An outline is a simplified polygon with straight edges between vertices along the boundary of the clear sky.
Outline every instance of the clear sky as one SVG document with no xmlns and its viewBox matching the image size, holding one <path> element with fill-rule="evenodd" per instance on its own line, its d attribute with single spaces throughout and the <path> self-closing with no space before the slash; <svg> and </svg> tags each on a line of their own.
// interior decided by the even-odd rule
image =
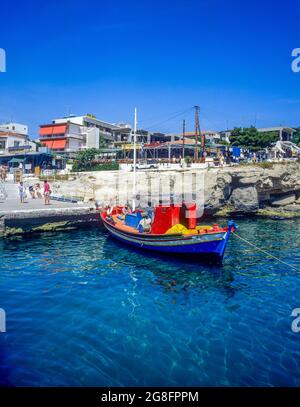
<svg viewBox="0 0 300 407">
<path fill-rule="evenodd" d="M 251 0 L 172 0 L 133 1 L 129 0 L 83 1 L 76 0 L 26 1 L 2 0 L 0 7 L 0 48 L 5 49 L 7 58 L 7 73 L 0 73 L 0 122 L 12 120 L 30 125 L 30 135 L 37 137 L 38 125 L 70 113 L 79 114 L 92 113 L 101 119 L 112 122 L 132 122 L 134 106 L 138 107 L 139 126 L 167 132 L 180 131 L 182 118 L 186 117 L 188 130 L 193 127 L 193 114 L 191 110 L 166 122 L 168 118 L 197 104 L 201 106 L 200 121 L 202 129 L 220 130 L 237 126 L 248 126 L 255 123 L 258 127 L 280 125 L 300 126 L 300 75 L 291 71 L 291 50 L 300 46 L 300 2 L 296 0 L 275 1 Z"/>
</svg>

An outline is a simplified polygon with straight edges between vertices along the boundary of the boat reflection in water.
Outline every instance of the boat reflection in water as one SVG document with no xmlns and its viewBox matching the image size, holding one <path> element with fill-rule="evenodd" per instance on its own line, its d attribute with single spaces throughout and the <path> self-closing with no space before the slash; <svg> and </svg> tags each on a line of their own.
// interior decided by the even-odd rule
<svg viewBox="0 0 300 407">
<path fill-rule="evenodd" d="M 229 299 L 235 295 L 237 288 L 233 285 L 234 277 L 230 267 L 220 267 L 220 265 L 215 263 L 209 264 L 206 262 L 190 261 L 180 257 L 174 257 L 159 253 L 154 254 L 149 251 L 142 251 L 138 248 L 132 247 L 130 251 L 126 250 L 126 246 L 109 235 L 101 247 L 101 251 L 104 258 L 111 264 L 115 264 L 114 268 L 118 271 L 120 267 L 130 270 L 129 274 L 132 279 L 144 287 L 155 286 L 159 287 L 176 302 L 179 297 L 181 301 L 188 298 L 190 294 L 198 293 L 199 294 L 212 290 L 216 290 L 222 293 Z"/>
</svg>

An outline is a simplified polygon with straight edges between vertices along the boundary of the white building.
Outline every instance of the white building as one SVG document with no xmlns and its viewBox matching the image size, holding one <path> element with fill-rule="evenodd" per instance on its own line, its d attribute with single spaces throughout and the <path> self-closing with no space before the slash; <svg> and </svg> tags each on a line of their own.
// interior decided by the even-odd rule
<svg viewBox="0 0 300 407">
<path fill-rule="evenodd" d="M 257 128 L 258 133 L 277 133 L 278 135 L 278 140 L 281 141 L 291 141 L 293 137 L 293 133 L 295 132 L 295 129 L 288 127 L 279 126 L 277 127 Z M 221 140 L 223 140 L 229 143 L 230 141 L 231 130 L 225 130 L 227 131 L 222 131 L 220 132 Z"/>
<path fill-rule="evenodd" d="M 259 128 L 256 130 L 260 133 L 278 133 L 278 137 L 279 141 L 291 141 L 293 137 L 293 133 L 295 132 L 295 129 L 288 127 L 279 126 L 279 127 Z"/>
<path fill-rule="evenodd" d="M 99 131 L 99 144 L 101 139 L 108 145 L 112 146 L 114 141 L 121 140 L 123 135 L 130 133 L 131 129 L 131 126 L 124 124 L 114 124 L 103 121 L 98 119 L 94 116 L 89 114 L 85 114 L 87 115 L 79 116 L 72 115 L 59 119 L 53 120 L 53 124 L 57 124 L 70 123 L 85 127 L 86 128 L 97 128 Z"/>
<path fill-rule="evenodd" d="M 28 136 L 28 126 L 23 124 L 17 123 L 7 123 L 5 124 L 0 124 L 0 131 L 6 131 L 24 135 Z"/>
<path fill-rule="evenodd" d="M 59 121 L 58 123 L 46 124 L 40 126 L 39 134 L 40 136 L 40 143 L 49 149 L 58 152 L 75 152 L 87 148 L 99 148 L 99 129 L 94 127 L 90 128 L 68 121 Z"/>
<path fill-rule="evenodd" d="M 95 127 L 87 128 L 89 127 L 82 127 L 81 130 L 83 136 L 85 140 L 85 145 L 81 148 L 87 148 L 85 149 L 94 148 L 98 149 L 99 147 L 100 136 L 99 135 L 99 129 Z"/>
<path fill-rule="evenodd" d="M 36 151 L 36 144 L 30 141 L 28 135 L 28 126 L 22 124 L 16 123 L 8 123 L 6 124 L 0 124 L 0 154 L 5 154 L 10 153 L 12 154 L 17 152 L 28 151 Z"/>
</svg>

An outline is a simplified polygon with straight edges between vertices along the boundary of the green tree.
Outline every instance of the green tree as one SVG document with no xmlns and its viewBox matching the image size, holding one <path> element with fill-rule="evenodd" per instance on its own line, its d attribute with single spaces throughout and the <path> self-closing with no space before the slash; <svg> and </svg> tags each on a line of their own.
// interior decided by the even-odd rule
<svg viewBox="0 0 300 407">
<path fill-rule="evenodd" d="M 232 146 L 238 146 L 240 144 L 241 138 L 243 131 L 241 127 L 235 127 L 232 131 L 229 138 L 230 142 Z"/>
<path fill-rule="evenodd" d="M 254 126 L 252 126 L 248 128 L 243 128 L 242 136 L 241 140 L 243 148 L 244 147 L 253 148 L 257 147 L 258 142 L 259 134 L 257 130 Z"/>
<path fill-rule="evenodd" d="M 296 127 L 295 130 L 297 130 L 293 133 L 292 142 L 300 146 L 300 127 Z"/>
<path fill-rule="evenodd" d="M 273 143 L 277 141 L 279 139 L 279 135 L 277 131 L 272 131 L 274 132 L 264 132 L 258 133 L 258 135 L 257 146 L 261 148 L 265 148 L 269 146 Z"/>
<path fill-rule="evenodd" d="M 95 148 L 91 148 L 89 149 L 83 150 L 78 152 L 76 156 L 74 165 L 73 166 L 73 171 L 77 171 L 86 170 L 92 166 L 93 162 L 95 159 L 96 155 L 100 153 L 100 150 L 99 150 Z"/>
<path fill-rule="evenodd" d="M 105 140 L 103 135 L 101 133 L 99 136 L 99 148 L 101 149 L 107 147 L 107 142 Z"/>
<path fill-rule="evenodd" d="M 230 142 L 232 146 L 237 146 L 247 148 L 251 150 L 259 150 L 269 146 L 273 143 L 278 140 L 279 137 L 278 132 L 274 131 L 275 132 L 259 132 L 253 125 L 248 128 L 234 128 L 231 134 L 230 138 Z"/>
</svg>

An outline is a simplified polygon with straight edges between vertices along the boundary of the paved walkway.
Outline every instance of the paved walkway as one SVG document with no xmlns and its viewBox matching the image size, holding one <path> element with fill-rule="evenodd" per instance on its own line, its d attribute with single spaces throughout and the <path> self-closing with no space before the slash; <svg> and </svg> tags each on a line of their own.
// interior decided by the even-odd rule
<svg viewBox="0 0 300 407">
<path fill-rule="evenodd" d="M 44 199 L 32 199 L 30 195 L 27 198 L 25 203 L 21 203 L 19 197 L 18 188 L 18 184 L 14 184 L 11 180 L 4 183 L 5 187 L 5 190 L 7 194 L 7 198 L 3 200 L 1 196 L 0 201 L 0 212 L 7 211 L 7 212 L 30 210 L 30 211 L 35 210 L 51 209 L 68 208 L 81 208 L 92 207 L 94 204 L 80 203 L 75 203 L 51 200 L 49 205 L 44 205 Z"/>
</svg>

